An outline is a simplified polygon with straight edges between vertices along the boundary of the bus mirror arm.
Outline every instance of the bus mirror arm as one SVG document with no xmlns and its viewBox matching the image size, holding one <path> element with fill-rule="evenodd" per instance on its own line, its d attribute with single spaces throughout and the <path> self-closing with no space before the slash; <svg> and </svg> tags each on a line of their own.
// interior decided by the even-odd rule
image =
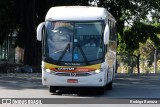
<svg viewBox="0 0 160 107">
<path fill-rule="evenodd" d="M 42 41 L 42 30 L 44 26 L 44 22 L 43 22 L 39 24 L 37 28 L 37 39 L 38 41 Z"/>
<path fill-rule="evenodd" d="M 109 32 L 110 34 L 109 26 L 107 25 L 105 26 L 104 35 L 104 44 L 109 44 Z"/>
</svg>

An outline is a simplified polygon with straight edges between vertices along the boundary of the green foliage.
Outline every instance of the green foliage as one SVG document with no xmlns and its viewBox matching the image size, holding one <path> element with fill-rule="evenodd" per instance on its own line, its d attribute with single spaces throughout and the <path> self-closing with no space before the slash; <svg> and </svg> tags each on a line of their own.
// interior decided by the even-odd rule
<svg viewBox="0 0 160 107">
<path fill-rule="evenodd" d="M 149 37 L 146 42 L 147 43 L 140 43 L 139 45 L 139 49 L 141 56 L 141 60 L 146 61 L 148 60 L 150 66 L 154 61 L 154 56 L 153 58 L 154 54 L 154 50 L 155 50 L 153 41 L 149 40 L 151 39 Z"/>
<path fill-rule="evenodd" d="M 160 1 L 158 0 L 98 0 L 97 2 L 96 0 L 97 6 L 101 7 L 105 7 L 113 15 L 117 21 L 117 27 L 119 35 L 118 38 L 118 52 L 123 51 L 124 53 L 124 50 L 128 51 L 129 53 L 133 53 L 134 51 L 135 50 L 139 48 L 139 42 L 143 42 L 143 43 L 147 40 L 148 36 L 151 36 L 151 38 L 155 43 L 157 47 L 158 45 L 158 38 L 156 38 L 155 34 L 151 32 L 146 31 L 141 28 L 148 29 L 152 30 L 152 26 L 143 26 L 143 24 L 138 24 L 140 21 L 146 19 L 149 11 L 154 10 L 160 10 Z M 132 29 L 127 31 L 124 33 L 124 28 L 125 28 L 124 24 L 127 23 L 130 25 L 134 25 Z M 91 2 L 96 1 L 94 0 L 90 0 Z M 132 30 L 136 30 L 135 32 Z M 153 31 L 155 31 L 154 29 Z M 137 27 L 139 28 L 136 28 Z"/>
<path fill-rule="evenodd" d="M 127 52 L 124 50 L 126 49 L 126 45 L 124 41 L 123 40 L 122 36 L 120 36 L 119 32 L 118 35 L 118 43 L 117 52 L 119 53 L 123 52 L 123 53 Z"/>
<path fill-rule="evenodd" d="M 124 34 L 124 40 L 126 44 L 126 51 L 130 52 L 128 53 L 132 53 L 136 50 L 139 49 L 139 43 L 146 43 L 147 39 L 150 38 L 154 43 L 156 48 L 159 48 L 160 38 L 158 38 L 157 34 L 159 31 L 157 30 L 158 26 L 157 27 L 150 25 L 149 25 L 142 23 L 138 22 L 140 23 L 135 23 L 130 29 L 125 31 Z"/>
</svg>

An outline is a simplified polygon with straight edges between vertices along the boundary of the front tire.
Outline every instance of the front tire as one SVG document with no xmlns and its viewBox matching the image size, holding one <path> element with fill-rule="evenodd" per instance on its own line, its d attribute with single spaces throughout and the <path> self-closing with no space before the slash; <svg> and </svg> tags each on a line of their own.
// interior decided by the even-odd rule
<svg viewBox="0 0 160 107">
<path fill-rule="evenodd" d="M 57 89 L 57 88 L 53 86 L 49 86 L 49 92 L 51 93 L 55 93 Z"/>
<path fill-rule="evenodd" d="M 108 90 L 112 90 L 113 87 L 112 82 L 113 81 L 109 82 L 106 86 L 107 91 Z"/>
<path fill-rule="evenodd" d="M 105 86 L 103 87 L 99 87 L 95 90 L 97 90 L 97 94 L 102 95 L 106 94 L 105 93 Z"/>
</svg>

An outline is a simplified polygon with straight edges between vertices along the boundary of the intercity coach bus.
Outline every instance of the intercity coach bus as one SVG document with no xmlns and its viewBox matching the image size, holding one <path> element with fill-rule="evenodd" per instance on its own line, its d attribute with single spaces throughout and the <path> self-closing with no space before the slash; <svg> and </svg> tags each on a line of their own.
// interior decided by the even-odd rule
<svg viewBox="0 0 160 107">
<path fill-rule="evenodd" d="M 37 30 L 37 40 L 42 41 L 42 84 L 49 86 L 49 92 L 56 92 L 56 90 L 66 87 L 94 87 L 100 94 L 104 94 L 106 88 L 108 89 L 112 89 L 112 82 L 114 78 L 116 67 L 116 49 L 117 45 L 116 38 L 117 40 L 116 27 L 116 22 L 113 16 L 104 8 L 97 7 L 75 6 L 62 6 L 58 7 L 54 7 L 50 8 L 46 16 L 45 21 L 38 25 Z"/>
</svg>

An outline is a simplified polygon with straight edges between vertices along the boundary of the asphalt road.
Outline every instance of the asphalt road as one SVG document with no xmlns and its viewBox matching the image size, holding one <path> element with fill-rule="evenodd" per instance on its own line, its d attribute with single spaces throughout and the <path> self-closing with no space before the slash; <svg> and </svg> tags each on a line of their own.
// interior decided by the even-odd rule
<svg viewBox="0 0 160 107">
<path fill-rule="evenodd" d="M 40 97 L 47 98 L 55 98 L 78 97 L 96 97 L 115 98 L 160 98 L 160 77 L 159 75 L 145 76 L 119 76 L 121 75 L 116 76 L 116 77 L 113 83 L 113 90 L 106 90 L 106 91 L 104 95 L 98 95 L 93 88 L 89 89 L 65 89 L 58 93 L 53 94 L 48 92 L 48 88 L 46 86 L 42 86 L 41 81 L 41 77 L 39 74 L 38 76 L 32 75 L 31 74 L 26 76 L 20 75 L 16 74 L 18 75 L 7 75 L 5 76 L 1 75 L 0 78 L 0 97 L 3 98 L 7 98 L 5 97 L 12 98 L 42 98 Z"/>
<path fill-rule="evenodd" d="M 159 75 L 137 76 L 119 76 L 121 75 L 116 76 L 116 77 L 113 83 L 113 89 L 111 90 L 106 90 L 105 94 L 103 95 L 98 95 L 93 88 L 89 89 L 81 89 L 83 90 L 77 89 L 64 89 L 61 91 L 57 93 L 50 93 L 49 94 L 48 89 L 46 86 L 42 86 L 41 81 L 41 77 L 40 75 L 36 76 L 31 74 L 29 76 L 17 75 L 4 75 L 6 76 L 0 75 L 0 98 L 97 98 L 116 99 L 121 99 L 126 98 L 130 99 L 134 98 L 138 99 L 141 98 L 148 98 L 152 99 L 156 98 L 160 99 L 160 77 Z"/>
</svg>

